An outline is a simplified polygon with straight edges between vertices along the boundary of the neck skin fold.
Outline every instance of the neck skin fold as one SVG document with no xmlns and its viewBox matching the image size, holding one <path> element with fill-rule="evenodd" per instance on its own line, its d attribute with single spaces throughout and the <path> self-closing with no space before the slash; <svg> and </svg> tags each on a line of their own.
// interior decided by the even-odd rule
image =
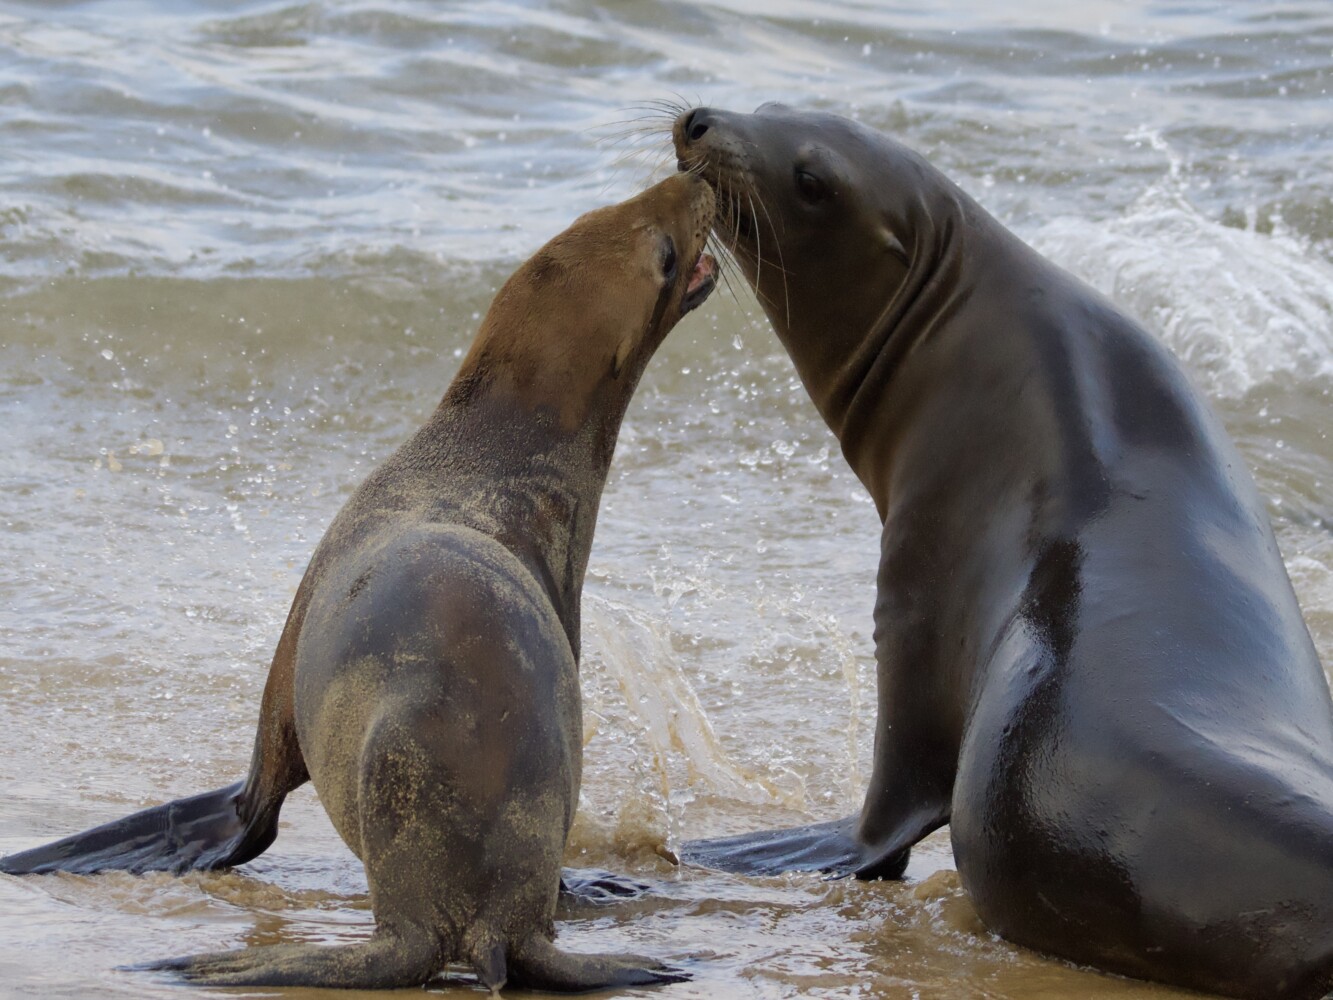
<svg viewBox="0 0 1333 1000">
<path fill-rule="evenodd" d="M 910 251 L 911 263 L 895 288 L 888 289 L 882 308 L 872 315 L 852 313 L 820 317 L 798 334 L 780 334 L 817 409 L 839 439 L 848 462 L 873 497 L 882 521 L 886 510 L 886 463 L 891 460 L 892 426 L 877 418 L 888 401 L 895 375 L 916 349 L 929 341 L 965 303 L 971 292 L 960 263 L 963 253 L 970 253 L 961 205 L 950 203 L 946 210 L 934 209 L 939 222 L 913 225 L 915 239 Z M 853 293 L 864 296 L 871 290 L 857 288 Z M 780 317 L 773 317 L 774 324 L 781 331 Z"/>
</svg>

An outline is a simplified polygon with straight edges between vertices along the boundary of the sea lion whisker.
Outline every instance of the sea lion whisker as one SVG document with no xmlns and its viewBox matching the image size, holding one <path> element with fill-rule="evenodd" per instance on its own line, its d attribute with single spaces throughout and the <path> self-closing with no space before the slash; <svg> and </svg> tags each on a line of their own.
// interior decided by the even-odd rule
<svg viewBox="0 0 1333 1000">
<path fill-rule="evenodd" d="M 755 248 L 756 274 L 755 281 L 756 285 L 761 283 L 764 263 L 763 248 L 763 241 L 761 228 L 757 224 L 752 227 L 754 232 Z M 748 188 L 744 193 L 749 206 L 751 219 L 757 222 L 759 217 L 755 207 L 753 190 Z"/>
<path fill-rule="evenodd" d="M 705 176 L 706 162 L 701 158 L 695 157 L 679 158 L 678 156 L 677 161 L 678 168 L 684 172 L 690 173 L 703 179 L 708 180 Z"/>
<path fill-rule="evenodd" d="M 743 241 L 736 239 L 732 248 L 738 260 L 743 259 L 758 266 L 761 262 L 757 256 L 755 249 L 748 246 Z M 765 269 L 785 278 L 788 273 L 780 256 L 777 261 L 771 256 L 762 259 L 762 264 Z"/>
<path fill-rule="evenodd" d="M 662 115 L 658 113 L 650 113 L 631 118 L 619 119 L 588 127 L 582 131 L 594 133 L 614 129 L 620 129 L 633 134 L 651 135 L 656 138 L 660 136 Z"/>
<path fill-rule="evenodd" d="M 655 156 L 663 156 L 660 144 L 654 141 L 647 141 L 647 137 L 656 135 L 655 130 L 647 130 L 641 131 L 627 130 L 620 132 L 603 134 L 592 137 L 594 142 L 602 148 L 624 151 L 637 151 Z"/>
<path fill-rule="evenodd" d="M 648 179 L 668 166 L 669 161 L 657 150 L 645 147 L 620 150 L 611 160 L 610 167 L 613 175 L 627 168 L 638 166 L 645 167 L 644 174 Z M 608 178 L 608 182 L 613 178 Z"/>
<path fill-rule="evenodd" d="M 743 304 L 732 281 L 732 273 L 739 270 L 739 266 L 729 248 L 723 246 L 721 240 L 710 232 L 709 244 L 718 262 L 718 271 L 727 290 L 738 305 Z"/>
<path fill-rule="evenodd" d="M 669 100 L 661 98 L 646 98 L 639 102 L 626 106 L 631 110 L 651 110 L 658 113 L 669 113 L 675 109 Z"/>
<path fill-rule="evenodd" d="M 657 146 L 643 146 L 623 150 L 614 157 L 611 163 L 611 169 L 600 189 L 600 196 L 605 197 L 613 184 L 624 171 L 629 170 L 637 185 L 667 172 L 670 161 L 670 152 L 664 152 Z"/>
<path fill-rule="evenodd" d="M 717 273 L 719 280 L 728 285 L 730 291 L 729 278 L 727 271 L 731 264 L 728 253 L 714 233 L 710 231 L 706 237 L 706 247 L 713 255 L 717 261 Z"/>
<path fill-rule="evenodd" d="M 614 146 L 641 140 L 646 148 L 650 145 L 660 150 L 660 137 L 664 128 L 669 129 L 673 114 L 669 109 L 659 109 L 644 107 L 628 107 L 621 111 L 629 116 L 588 126 L 581 130 L 583 134 L 589 136 L 600 146 Z M 643 112 L 636 115 L 636 111 Z"/>
<path fill-rule="evenodd" d="M 770 231 L 775 237 L 774 241 L 778 256 L 778 270 L 782 277 L 785 311 L 788 324 L 791 320 L 789 282 L 788 274 L 783 257 L 781 236 L 765 203 L 761 194 L 752 184 L 749 189 L 758 200 L 768 222 Z"/>
<path fill-rule="evenodd" d="M 657 134 L 655 129 L 639 128 L 628 128 L 615 131 L 608 131 L 597 133 L 589 133 L 599 147 L 622 145 L 632 142 L 637 142 L 645 147 L 649 145 L 646 138 Z"/>
<path fill-rule="evenodd" d="M 723 174 L 718 177 L 718 189 L 722 196 L 718 206 L 716 216 L 725 223 L 729 244 L 735 244 L 739 237 L 739 233 L 734 224 L 734 202 L 731 179 L 728 175 Z"/>
<path fill-rule="evenodd" d="M 645 106 L 657 108 L 670 115 L 672 121 L 688 108 L 689 104 L 682 95 L 677 92 L 672 92 L 669 98 L 651 98 L 644 102 Z"/>
<path fill-rule="evenodd" d="M 760 287 L 758 279 L 759 272 L 765 265 L 781 277 L 784 291 L 784 313 L 790 314 L 787 271 L 780 250 L 778 262 L 760 256 L 759 241 L 759 226 L 757 221 L 750 227 L 755 236 L 755 246 L 753 250 L 742 240 L 740 230 L 742 214 L 745 210 L 736 190 L 746 178 L 740 171 L 728 170 L 720 173 L 715 187 L 720 193 L 715 219 L 724 220 L 724 232 L 729 229 L 729 235 L 717 234 L 716 221 L 714 231 L 723 243 L 728 243 L 728 257 L 740 268 L 740 262 L 745 259 L 754 265 L 756 280 L 750 284 L 761 305 L 768 303 L 776 308 L 776 303 L 769 294 Z M 756 219 L 752 186 L 747 184 L 743 189 L 750 206 L 751 218 Z M 769 229 L 774 229 L 772 221 Z"/>
<path fill-rule="evenodd" d="M 666 101 L 649 101 L 643 104 L 633 104 L 623 110 L 628 113 L 637 113 L 637 117 L 633 117 L 632 121 L 656 121 L 660 124 L 657 131 L 669 134 L 673 124 L 680 115 L 681 109 Z"/>
<path fill-rule="evenodd" d="M 661 153 L 653 160 L 648 162 L 648 171 L 647 176 L 648 180 L 659 179 L 678 172 L 675 168 L 674 159 L 669 153 Z M 686 174 L 690 176 L 703 180 L 698 174 Z"/>
<path fill-rule="evenodd" d="M 633 110 L 639 110 L 656 115 L 666 120 L 668 130 L 671 122 L 679 115 L 679 111 L 665 104 L 660 107 L 655 106 L 649 102 L 649 104 L 637 107 Z"/>
<path fill-rule="evenodd" d="M 666 99 L 650 98 L 638 103 L 627 106 L 627 110 L 642 110 L 664 115 L 678 115 L 681 109 L 672 102 Z"/>
<path fill-rule="evenodd" d="M 732 194 L 729 182 L 728 189 L 728 210 L 727 221 L 728 227 L 727 240 L 738 262 L 748 261 L 754 263 L 753 256 L 747 248 L 743 247 L 741 239 L 739 213 L 739 204 Z"/>
<path fill-rule="evenodd" d="M 740 204 L 735 192 L 735 178 L 729 172 L 726 177 L 726 204 L 731 232 L 730 237 L 731 244 L 735 247 L 739 247 L 741 243 L 740 215 L 741 211 Z"/>
<path fill-rule="evenodd" d="M 771 294 L 766 290 L 760 288 L 752 284 L 751 289 L 756 298 L 767 313 L 778 311 L 778 304 Z M 754 262 L 753 254 L 748 259 Z M 748 254 L 750 251 L 741 251 Z M 769 265 L 772 266 L 771 260 Z"/>
<path fill-rule="evenodd" d="M 684 111 L 686 106 L 683 102 L 679 103 L 679 95 L 675 95 L 677 101 L 669 98 L 650 98 L 625 106 L 622 110 L 626 112 L 642 112 L 661 116 L 667 120 L 667 127 L 668 131 L 672 122 Z"/>
<path fill-rule="evenodd" d="M 642 144 L 628 145 L 619 143 L 615 144 L 608 144 L 608 149 L 615 154 L 611 164 L 613 168 L 635 161 L 659 163 L 664 161 L 660 150 Z"/>
<path fill-rule="evenodd" d="M 594 127 L 607 127 L 631 124 L 637 125 L 644 122 L 661 122 L 665 116 L 664 112 L 649 109 L 635 108 L 627 108 L 622 110 L 626 117 L 611 120 Z"/>
<path fill-rule="evenodd" d="M 746 248 L 734 242 L 722 234 L 716 234 L 719 244 L 725 248 L 726 257 L 735 267 L 739 271 L 743 272 L 745 263 L 752 265 L 756 263 L 752 252 Z"/>
<path fill-rule="evenodd" d="M 775 274 L 785 277 L 787 272 L 781 261 L 770 256 L 763 259 L 763 264 L 765 268 Z M 743 246 L 737 246 L 738 252 L 746 255 L 747 259 L 754 263 L 758 263 L 753 250 L 751 250 Z"/>
</svg>

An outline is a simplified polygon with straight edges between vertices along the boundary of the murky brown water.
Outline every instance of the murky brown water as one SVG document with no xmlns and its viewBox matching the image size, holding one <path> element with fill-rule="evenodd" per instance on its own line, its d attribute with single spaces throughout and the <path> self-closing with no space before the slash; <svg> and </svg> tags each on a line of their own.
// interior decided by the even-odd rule
<svg viewBox="0 0 1333 1000">
<path fill-rule="evenodd" d="M 1324 663 L 1333 665 L 1333 446 L 1328 439 L 1333 363 L 1333 20 L 1326 5 L 1026 4 L 1020 16 L 962 0 L 918 9 L 845 0 L 626 4 L 351 0 L 302 3 L 167 1 L 0 4 L 0 853 L 20 849 L 166 798 L 219 787 L 244 773 L 267 662 L 306 558 L 349 490 L 435 405 L 495 288 L 519 259 L 585 208 L 626 196 L 647 178 L 650 155 L 621 164 L 608 136 L 634 103 L 678 94 L 744 110 L 771 99 L 854 114 L 922 149 L 1038 248 L 1110 293 L 1183 356 L 1253 464 Z M 696 978 L 661 997 L 1141 997 L 1171 992 L 1072 968 L 1002 943 L 979 926 L 953 874 L 946 829 L 917 851 L 906 883 L 825 882 L 811 876 L 750 880 L 669 866 L 657 853 L 682 839 L 842 815 L 855 809 L 867 770 L 874 695 L 870 634 L 877 519 L 751 301 L 718 296 L 674 333 L 651 368 L 622 435 L 585 591 L 586 792 L 568 863 L 627 871 L 659 885 L 642 901 L 566 912 L 560 942 L 572 950 L 631 949 L 689 963 Z M 0 995 L 176 997 L 177 986 L 113 967 L 140 959 L 269 941 L 351 941 L 371 927 L 363 875 L 305 788 L 287 805 L 281 837 L 266 856 L 232 874 L 0 878 Z"/>
</svg>

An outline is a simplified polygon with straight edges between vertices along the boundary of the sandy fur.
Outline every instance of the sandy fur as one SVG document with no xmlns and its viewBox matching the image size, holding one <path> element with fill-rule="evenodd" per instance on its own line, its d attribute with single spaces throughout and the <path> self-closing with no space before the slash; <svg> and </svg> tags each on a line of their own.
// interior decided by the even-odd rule
<svg viewBox="0 0 1333 1000">
<path fill-rule="evenodd" d="M 275 816 L 283 795 L 309 776 L 340 835 L 365 863 L 377 928 L 371 941 L 342 948 L 287 947 L 198 956 L 157 964 L 196 982 L 221 985 L 407 986 L 422 983 L 450 961 L 470 962 L 484 984 L 496 990 L 506 982 L 563 990 L 672 981 L 682 977 L 636 956 L 569 956 L 551 946 L 562 853 L 577 801 L 581 764 L 581 717 L 578 682 L 579 600 L 600 498 L 624 411 L 650 356 L 679 317 L 692 262 L 700 256 L 714 209 L 711 190 L 696 179 L 678 176 L 622 204 L 588 213 L 538 251 L 501 289 L 451 387 L 429 421 L 363 483 L 329 527 L 305 573 L 271 668 L 251 772 L 236 807 L 241 816 Z M 677 274 L 664 274 L 664 239 L 677 247 Z"/>
</svg>

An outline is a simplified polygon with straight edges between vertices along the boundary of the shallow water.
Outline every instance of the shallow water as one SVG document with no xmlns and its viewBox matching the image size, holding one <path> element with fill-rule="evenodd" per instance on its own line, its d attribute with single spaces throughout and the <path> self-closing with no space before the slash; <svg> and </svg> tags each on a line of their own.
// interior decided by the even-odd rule
<svg viewBox="0 0 1333 1000">
<path fill-rule="evenodd" d="M 853 0 L 618 4 L 370 0 L 298 3 L 163 0 L 153 3 L 0 3 L 0 788 L 0 852 L 14 851 L 152 803 L 231 782 L 244 773 L 268 658 L 310 550 L 349 491 L 435 405 L 493 292 L 516 262 L 584 209 L 629 195 L 670 159 L 658 137 L 617 138 L 639 103 L 679 96 L 746 111 L 768 99 L 853 114 L 921 149 L 1034 246 L 1110 294 L 1182 356 L 1251 461 L 1323 661 L 1333 665 L 1333 446 L 1327 438 L 1333 363 L 1333 15 L 1325 4 L 1025 3 L 1022 15 L 963 0 L 918 8 Z M 566 911 L 560 941 L 571 950 L 632 949 L 689 963 L 696 979 L 662 997 L 1141 997 L 1172 992 L 1072 968 L 1001 942 L 979 926 L 953 873 L 946 830 L 917 850 L 906 883 L 825 882 L 812 876 L 749 880 L 671 867 L 658 853 L 689 837 L 844 815 L 858 806 L 873 724 L 871 636 L 877 519 L 749 296 L 717 295 L 673 334 L 649 371 L 622 434 L 585 590 L 585 793 L 568 863 L 628 871 L 660 886 L 637 903 Z M 278 843 L 259 861 L 226 875 L 0 878 L 0 993 L 24 997 L 179 996 L 174 985 L 112 968 L 144 958 L 272 941 L 353 941 L 371 926 L 363 876 L 306 787 L 291 798 Z"/>
</svg>

